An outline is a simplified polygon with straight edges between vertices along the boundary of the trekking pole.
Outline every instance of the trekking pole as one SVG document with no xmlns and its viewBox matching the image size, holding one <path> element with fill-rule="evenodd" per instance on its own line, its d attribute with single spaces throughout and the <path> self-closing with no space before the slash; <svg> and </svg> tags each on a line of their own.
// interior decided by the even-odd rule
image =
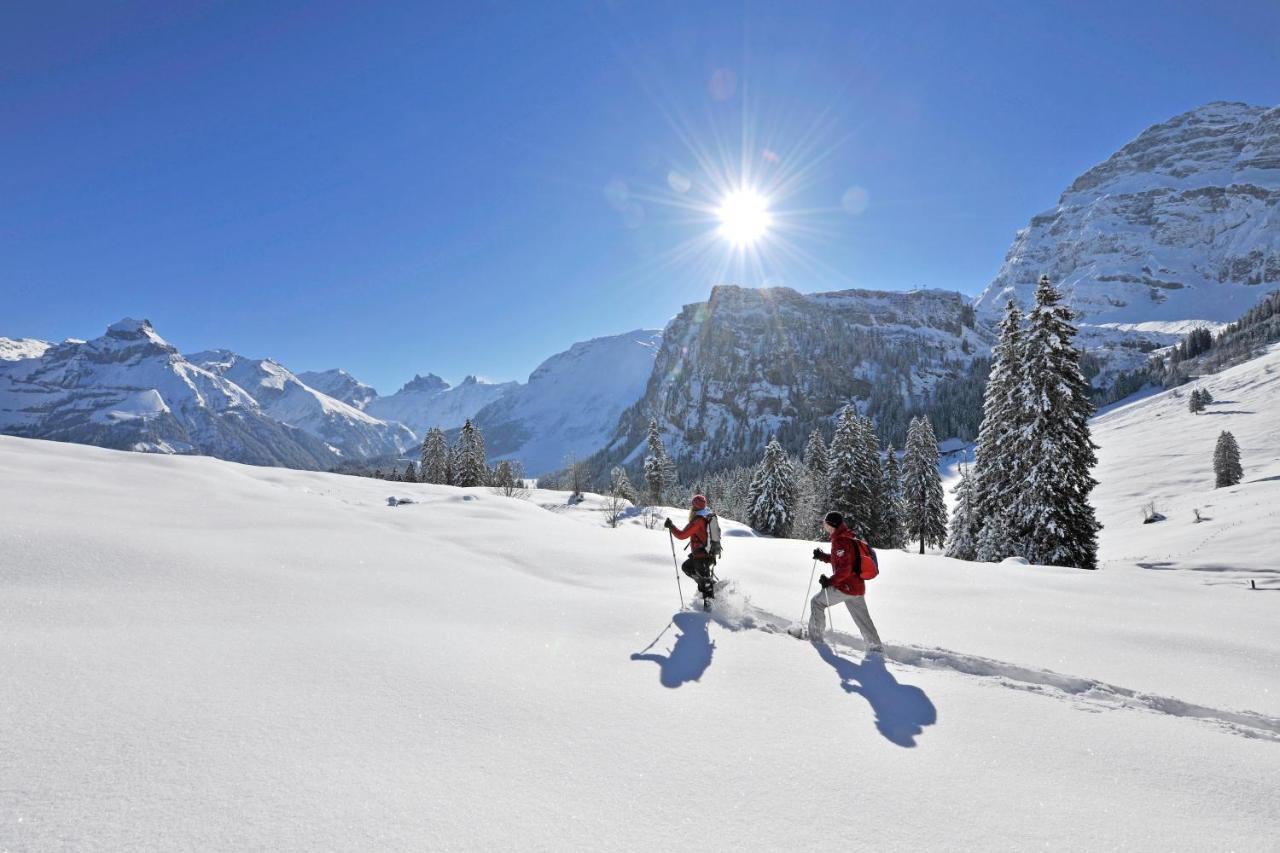
<svg viewBox="0 0 1280 853">
<path fill-rule="evenodd" d="M 669 538 L 673 560 L 673 566 L 675 569 L 675 573 L 682 611 L 684 606 L 682 588 L 679 578 L 680 573 L 674 546 L 674 539 L 669 529 Z"/>
<path fill-rule="evenodd" d="M 811 570 L 811 574 L 806 591 L 801 614 L 798 624 L 803 625 L 804 621 L 804 616 L 809 604 L 809 596 L 816 570 L 817 559 L 815 557 Z"/>
</svg>

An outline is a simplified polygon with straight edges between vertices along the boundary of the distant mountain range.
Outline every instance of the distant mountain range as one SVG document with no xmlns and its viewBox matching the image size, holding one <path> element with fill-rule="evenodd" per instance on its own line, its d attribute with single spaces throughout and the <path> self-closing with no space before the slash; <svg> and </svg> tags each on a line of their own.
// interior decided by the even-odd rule
<svg viewBox="0 0 1280 853">
<path fill-rule="evenodd" d="M 159 452 L 203 453 L 251 463 L 322 468 L 409 455 L 431 425 L 453 430 L 472 417 L 485 431 L 491 458 L 521 458 L 532 475 L 561 466 L 566 455 L 590 456 L 597 469 L 638 460 L 647 423 L 657 418 L 673 455 L 688 472 L 752 461 L 773 434 L 796 451 L 810 429 L 827 425 L 838 408 L 852 401 L 875 418 L 883 437 L 897 439 L 907 416 L 928 412 L 942 435 L 967 436 L 974 429 L 994 323 L 1010 298 L 1027 307 L 1042 272 L 1062 287 L 1078 318 L 1087 367 L 1099 388 L 1197 326 L 1217 327 L 1235 319 L 1280 285 L 1280 109 L 1217 101 L 1155 125 L 1070 184 L 1054 206 L 1018 232 L 998 274 L 976 299 L 945 291 L 800 293 L 786 288 L 715 287 L 707 301 L 689 304 L 662 331 L 642 330 L 578 343 L 540 364 L 525 383 L 488 383 L 471 376 L 456 387 L 428 372 L 386 398 L 342 369 L 295 374 L 277 362 L 218 350 L 182 356 L 145 321 L 121 320 L 96 340 L 57 343 L 0 337 L 0 432 Z"/>
</svg>

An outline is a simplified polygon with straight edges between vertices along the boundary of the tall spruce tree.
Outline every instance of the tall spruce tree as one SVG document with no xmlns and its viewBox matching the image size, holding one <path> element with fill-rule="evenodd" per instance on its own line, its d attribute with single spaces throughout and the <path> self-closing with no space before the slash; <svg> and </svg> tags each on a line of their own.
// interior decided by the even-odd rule
<svg viewBox="0 0 1280 853">
<path fill-rule="evenodd" d="M 417 483 L 419 480 L 417 473 L 415 462 L 411 460 L 408 461 L 402 477 L 403 482 Z"/>
<path fill-rule="evenodd" d="M 610 494 L 614 495 L 633 504 L 637 503 L 637 494 L 624 467 L 618 466 L 612 469 L 610 475 Z"/>
<path fill-rule="evenodd" d="M 841 412 L 829 452 L 828 487 L 829 509 L 841 512 L 852 531 L 864 537 L 867 533 L 868 514 L 871 498 L 870 486 L 864 479 L 867 467 L 863 462 L 867 444 L 862 429 L 862 420 L 852 405 L 848 405 Z"/>
<path fill-rule="evenodd" d="M 995 536 L 1011 537 L 1014 531 L 1009 523 L 1029 453 L 1022 428 L 1023 408 L 1020 395 L 1024 379 L 1024 359 L 1021 312 L 1013 301 L 1009 299 L 1000 327 L 1000 337 L 993 353 L 983 404 L 983 415 L 976 446 L 970 497 L 972 511 L 963 522 L 970 528 L 962 533 L 962 540 L 977 542 L 982 538 L 982 529 L 999 516 L 1004 519 L 986 538 L 991 550 L 1015 554 L 1015 544 L 1010 541 L 993 541 Z"/>
<path fill-rule="evenodd" d="M 650 420 L 647 452 L 644 462 L 644 477 L 650 506 L 662 504 L 664 495 L 676 482 L 674 463 L 670 459 L 662 442 L 656 418 Z"/>
<path fill-rule="evenodd" d="M 868 501 L 865 513 L 866 525 L 862 534 L 868 543 L 876 547 L 887 547 L 886 543 L 883 495 L 883 472 L 880 460 L 880 447 L 870 418 L 862 418 L 861 428 L 864 445 L 862 457 L 859 461 L 863 479 L 867 483 Z"/>
<path fill-rule="evenodd" d="M 885 543 L 882 547 L 889 548 L 901 548 L 905 546 L 905 525 L 900 466 L 894 446 L 890 444 L 886 450 L 882 488 L 884 537 Z"/>
<path fill-rule="evenodd" d="M 1222 431 L 1217 440 L 1213 460 L 1215 475 L 1215 489 L 1239 484 L 1243 477 L 1243 472 L 1238 444 L 1233 434 L 1228 431 Z"/>
<path fill-rule="evenodd" d="M 1025 461 L 1019 469 L 1020 485 L 1011 518 L 1023 555 L 1032 563 L 1096 569 L 1098 523 L 1088 497 L 1097 482 L 1090 473 L 1097 460 L 1087 421 L 1093 412 L 1089 386 L 1080 369 L 1080 351 L 1072 344 L 1076 333 L 1070 309 L 1062 304 L 1061 295 L 1043 275 L 1037 286 L 1035 307 L 1029 318 L 1025 351 L 1026 366 L 1020 396 L 1027 447 Z"/>
<path fill-rule="evenodd" d="M 977 555 L 977 540 L 973 534 L 978 525 L 973 522 L 973 478 L 966 465 L 960 465 L 960 479 L 955 488 L 955 509 L 949 524 L 950 531 L 946 553 L 948 557 L 964 560 L 975 560 Z"/>
<path fill-rule="evenodd" d="M 456 445 L 456 468 L 454 472 L 454 485 L 465 487 L 484 486 L 488 478 L 488 470 L 482 431 L 474 425 L 468 418 L 460 431 Z"/>
<path fill-rule="evenodd" d="M 907 446 L 903 462 L 903 487 L 905 511 L 905 527 L 910 538 L 920 540 L 920 553 L 924 554 L 926 546 L 943 545 L 947 532 L 945 502 L 938 465 L 940 456 L 935 435 L 928 419 L 922 416 L 912 419 L 908 433 Z"/>
<path fill-rule="evenodd" d="M 450 450 L 443 431 L 437 427 L 432 427 L 427 432 L 424 438 L 421 449 L 421 481 L 425 483 L 449 485 L 450 466 L 449 462 Z"/>
<path fill-rule="evenodd" d="M 828 482 L 829 460 L 827 446 L 819 429 L 814 429 L 810 435 L 803 452 L 802 496 L 799 502 L 797 525 L 797 531 L 803 531 L 803 535 L 825 540 L 826 535 L 821 526 L 821 520 L 828 510 L 828 500 L 829 486 Z"/>
<path fill-rule="evenodd" d="M 784 537 L 788 536 L 795 522 L 796 487 L 794 466 L 779 442 L 774 437 L 767 446 L 762 461 L 755 470 L 749 489 L 749 522 L 753 529 L 770 536 Z"/>
</svg>

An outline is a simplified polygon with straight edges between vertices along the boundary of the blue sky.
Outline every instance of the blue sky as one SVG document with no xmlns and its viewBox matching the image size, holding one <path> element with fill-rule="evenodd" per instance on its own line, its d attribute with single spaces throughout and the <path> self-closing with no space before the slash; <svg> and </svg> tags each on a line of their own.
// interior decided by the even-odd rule
<svg viewBox="0 0 1280 853">
<path fill-rule="evenodd" d="M 975 293 L 995 274 L 1018 226 L 1054 203 L 1069 181 L 1152 124 L 1214 99 L 1280 104 L 1280 4 L 1269 3 L 616 3 L 33 3 L 0 7 L 0 336 L 93 337 L 121 315 L 146 316 L 184 352 L 220 346 L 303 370 L 342 366 L 388 394 L 416 372 L 523 379 L 541 359 L 581 339 L 661 324 L 718 282 L 783 284 L 801 289 L 942 287 Z M 763 264 L 738 263 L 704 208 L 744 165 L 756 182 L 784 185 L 772 203 L 778 243 L 760 248 Z"/>
</svg>

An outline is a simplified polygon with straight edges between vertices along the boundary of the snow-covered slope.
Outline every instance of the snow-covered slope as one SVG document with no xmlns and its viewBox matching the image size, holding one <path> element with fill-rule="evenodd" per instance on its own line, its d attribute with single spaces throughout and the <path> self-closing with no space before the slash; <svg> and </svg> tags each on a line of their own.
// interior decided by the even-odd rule
<svg viewBox="0 0 1280 853">
<path fill-rule="evenodd" d="M 345 457 L 379 457 L 396 455 L 413 444 L 416 438 L 407 427 L 397 423 L 387 423 L 305 384 L 285 367 L 270 359 L 249 359 L 226 350 L 211 350 L 185 356 L 189 361 L 230 380 L 249 393 L 269 416 L 283 423 L 302 429 L 341 451 Z"/>
<path fill-rule="evenodd" d="M 652 373 L 655 357 L 663 333 L 659 330 L 638 330 L 578 343 L 546 360 L 531 374 L 527 383 L 514 389 L 476 413 L 475 422 L 483 429 L 489 454 L 494 459 L 510 458 L 522 460 L 528 475 L 537 476 L 562 466 L 568 453 L 582 459 L 605 446 L 623 411 L 641 397 Z"/>
<path fill-rule="evenodd" d="M 29 338 L 13 339 L 0 337 L 0 361 L 14 361 L 29 358 L 38 358 L 54 344 L 37 339 Z"/>
<path fill-rule="evenodd" d="M 343 369 L 332 369 L 320 372 L 308 371 L 297 374 L 298 379 L 308 386 L 358 409 L 364 409 L 367 404 L 378 396 L 375 389 L 361 382 Z"/>
<path fill-rule="evenodd" d="M 495 401 L 519 385 L 515 382 L 490 383 L 469 375 L 457 386 L 451 386 L 433 373 L 423 377 L 418 375 L 393 395 L 378 398 L 366 403 L 365 411 L 380 419 L 399 422 L 409 427 L 420 439 L 431 426 L 446 429 L 461 427 L 466 420 L 473 417 L 485 406 Z"/>
<path fill-rule="evenodd" d="M 811 543 L 755 538 L 728 524 L 722 575 L 736 584 L 712 616 L 679 611 L 666 532 L 629 524 L 603 528 L 594 500 L 574 509 L 544 492 L 534 496 L 557 511 L 487 492 L 405 484 L 0 437 L 0 517 L 18 522 L 0 526 L 0 667 L 6 687 L 0 713 L 5 847 L 13 849 L 375 849 L 710 850 L 871 849 L 1267 849 L 1280 822 L 1280 665 L 1271 595 L 1203 584 L 1189 574 L 1115 566 L 1099 572 L 986 565 L 886 552 L 869 603 L 889 648 L 886 661 L 863 660 L 846 613 L 836 613 L 836 649 L 822 653 L 776 630 L 797 616 L 809 573 Z M 418 502 L 390 508 L 388 489 Z"/>
<path fill-rule="evenodd" d="M 1094 501 L 1104 526 L 1099 538 L 1101 559 L 1105 568 L 1138 566 L 1154 575 L 1170 572 L 1195 578 L 1211 586 L 1240 591 L 1250 578 L 1276 587 L 1280 572 L 1276 567 L 1280 539 L 1280 345 L 1273 345 L 1263 356 L 1178 388 L 1114 407 L 1093 419 L 1093 438 L 1099 446 Z M 1245 480 L 1238 486 L 1215 489 L 1212 460 L 1217 437 L 1223 429 L 1232 432 L 1240 446 Z M 1192 415 L 1187 406 L 1192 389 L 1209 389 L 1214 399 L 1203 414 Z M 1149 502 L 1168 519 L 1143 525 L 1143 509 Z M 1197 509 L 1203 520 L 1196 522 Z"/>
<path fill-rule="evenodd" d="M 104 336 L 87 342 L 71 340 L 49 347 L 37 357 L 0 362 L 0 432 L 121 448 L 166 453 L 202 453 L 256 464 L 314 468 L 332 465 L 339 458 L 332 448 L 305 432 L 270 418 L 250 395 L 234 383 L 188 361 L 158 335 L 149 322 L 126 319 L 110 326 Z"/>
<path fill-rule="evenodd" d="M 1055 208 L 1032 218 L 1029 226 L 1019 231 L 999 273 L 976 302 L 980 315 L 996 318 L 1009 297 L 1029 306 L 1040 274 L 1048 274 L 1086 325 L 1200 321 L 1227 322 L 1241 315 L 1265 293 L 1280 287 L 1280 109 L 1217 101 L 1149 128 L 1103 163 L 1082 175 L 1064 192 Z M 1101 348 L 1101 338 L 1115 338 L 1115 327 L 1089 330 L 1082 340 L 1127 370 L 1140 364 L 1143 355 L 1117 342 Z M 1170 344 L 1165 330 L 1125 329 L 1131 340 L 1139 330 L 1155 345 Z"/>
</svg>

